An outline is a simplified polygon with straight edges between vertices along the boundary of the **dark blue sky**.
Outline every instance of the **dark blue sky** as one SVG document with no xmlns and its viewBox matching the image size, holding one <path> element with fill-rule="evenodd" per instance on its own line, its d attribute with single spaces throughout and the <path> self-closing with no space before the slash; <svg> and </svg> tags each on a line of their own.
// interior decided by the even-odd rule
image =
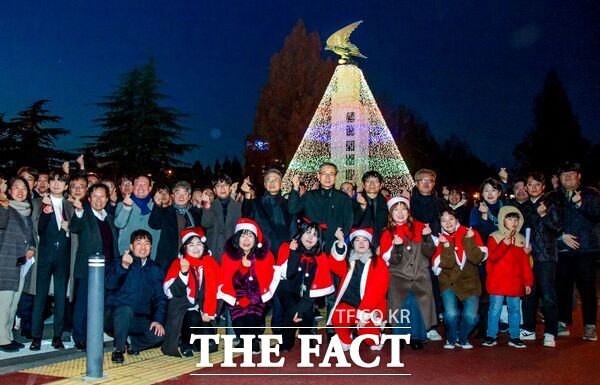
<svg viewBox="0 0 600 385">
<path fill-rule="evenodd" d="M 64 117 L 62 125 L 74 133 L 58 143 L 69 150 L 81 144 L 80 135 L 97 133 L 92 121 L 102 112 L 92 104 L 113 91 L 123 73 L 153 57 L 164 85 L 162 91 L 170 96 L 169 104 L 191 115 L 183 123 L 192 130 L 185 135 L 187 141 L 200 144 L 202 148 L 184 157 L 189 161 L 213 162 L 217 157 L 242 155 L 244 136 L 252 130 L 255 109 L 261 87 L 267 79 L 270 56 L 282 47 L 284 39 L 299 18 L 303 18 L 309 31 L 318 31 L 323 41 L 336 30 L 356 20 L 365 20 L 351 38 L 368 58 L 359 62 L 376 98 L 410 106 L 426 121 L 440 140 L 453 133 L 466 138 L 479 156 L 499 164 L 512 163 L 512 148 L 533 125 L 532 103 L 549 69 L 556 69 L 566 89 L 585 136 L 600 143 L 600 6 L 593 0 L 565 1 L 364 1 L 115 1 L 56 1 L 11 2 L 3 4 L 0 19 L 0 111 L 11 117 L 37 99 L 49 97 L 51 112 Z"/>
</svg>

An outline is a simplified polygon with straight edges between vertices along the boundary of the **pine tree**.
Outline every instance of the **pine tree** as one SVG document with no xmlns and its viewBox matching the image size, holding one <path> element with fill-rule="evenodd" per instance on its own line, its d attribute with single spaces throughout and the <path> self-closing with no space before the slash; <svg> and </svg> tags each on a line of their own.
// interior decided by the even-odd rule
<svg viewBox="0 0 600 385">
<path fill-rule="evenodd" d="M 495 169 L 477 157 L 472 151 L 468 143 L 457 136 L 453 134 L 441 144 L 441 153 L 443 158 L 440 167 L 437 171 L 439 176 L 437 182 L 440 187 L 444 185 L 457 185 L 466 188 L 470 187 L 475 190 L 479 182 L 488 177 L 493 176 Z"/>
<path fill-rule="evenodd" d="M 308 33 L 302 20 L 299 20 L 285 40 L 283 48 L 271 58 L 269 77 L 261 92 L 256 114 L 253 133 L 248 136 L 245 157 L 246 171 L 255 179 L 267 168 L 274 167 L 282 168 L 289 163 L 307 128 L 335 68 L 335 63 L 322 58 L 322 46 L 317 32 Z"/>
<path fill-rule="evenodd" d="M 442 162 L 441 147 L 431 132 L 428 124 L 424 121 L 412 110 L 404 105 L 400 105 L 389 114 L 388 121 L 390 124 L 390 130 L 409 169 L 415 172 L 422 168 L 426 168 L 438 170 Z"/>
<path fill-rule="evenodd" d="M 534 127 L 526 136 L 523 142 L 516 146 L 514 152 L 515 157 L 519 163 L 518 168 L 522 171 L 535 170 L 543 172 L 548 176 L 555 173 L 560 164 L 567 160 L 583 162 L 587 159 L 590 146 L 588 141 L 581 136 L 581 129 L 576 117 L 573 112 L 566 92 L 556 72 L 550 71 L 545 80 L 543 88 L 536 98 L 534 103 L 535 123 Z"/>
<path fill-rule="evenodd" d="M 58 123 L 63 119 L 59 116 L 49 114 L 49 110 L 45 108 L 46 104 L 51 101 L 46 99 L 42 99 L 35 102 L 25 110 L 19 112 L 17 117 L 10 120 L 8 130 L 8 141 L 14 140 L 15 146 L 9 153 L 13 161 L 14 167 L 29 166 L 42 170 L 47 170 L 49 166 L 58 166 L 63 160 L 71 157 L 71 154 L 64 151 L 55 149 L 55 141 L 60 137 L 69 134 L 70 130 L 58 127 L 43 127 L 52 123 Z"/>
<path fill-rule="evenodd" d="M 129 174 L 134 175 L 141 172 L 156 172 L 163 174 L 173 167 L 183 165 L 176 157 L 198 146 L 179 143 L 184 130 L 179 121 L 185 116 L 176 109 L 159 104 L 168 97 L 160 92 L 161 81 L 157 77 L 154 63 L 151 59 L 147 64 L 133 69 L 124 75 L 116 91 L 104 101 L 96 104 L 105 110 L 104 114 L 94 121 L 101 127 L 102 131 L 98 136 L 86 136 L 94 140 L 86 145 L 93 150 L 98 159 L 98 166 L 110 173 L 117 175 Z"/>
</svg>

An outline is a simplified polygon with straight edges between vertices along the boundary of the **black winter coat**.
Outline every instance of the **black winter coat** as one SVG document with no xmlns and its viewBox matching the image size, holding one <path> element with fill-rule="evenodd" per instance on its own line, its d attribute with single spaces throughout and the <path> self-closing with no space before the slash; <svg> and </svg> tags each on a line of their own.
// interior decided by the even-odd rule
<svg viewBox="0 0 600 385">
<path fill-rule="evenodd" d="M 557 249 L 557 239 L 562 233 L 562 212 L 560 202 L 553 199 L 553 193 L 548 193 L 538 199 L 535 203 L 529 200 L 522 204 L 520 209 L 524 217 L 524 224 L 521 228 L 522 234 L 525 234 L 525 228 L 531 228 L 531 236 L 530 240 L 532 249 L 531 255 L 533 256 L 535 262 L 555 262 L 558 260 Z M 547 207 L 547 213 L 543 218 L 536 212 L 542 201 Z"/>
</svg>

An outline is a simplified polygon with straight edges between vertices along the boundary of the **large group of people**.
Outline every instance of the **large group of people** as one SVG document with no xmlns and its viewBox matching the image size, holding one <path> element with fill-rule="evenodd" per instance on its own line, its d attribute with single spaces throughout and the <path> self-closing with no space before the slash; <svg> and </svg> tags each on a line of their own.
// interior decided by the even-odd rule
<svg viewBox="0 0 600 385">
<path fill-rule="evenodd" d="M 98 255 L 105 257 L 105 332 L 114 338 L 113 362 L 119 363 L 145 349 L 160 346 L 165 355 L 190 357 L 201 348 L 190 339 L 192 332 L 213 334 L 218 326 L 234 336 L 238 347 L 250 344 L 256 354 L 261 349 L 258 337 L 268 326 L 282 337 L 281 352 L 293 350 L 297 333 L 315 333 L 321 316 L 325 321 L 328 338 L 338 338 L 346 351 L 357 337 L 383 333 L 410 334 L 410 348 L 422 350 L 426 341 L 442 341 L 445 349 L 472 349 L 476 338 L 486 347 L 497 345 L 499 332 L 508 331 L 508 346 L 520 348 L 539 337 L 545 347 L 556 347 L 556 338 L 570 335 L 576 285 L 581 303 L 584 341 L 597 341 L 596 267 L 600 249 L 600 192 L 581 183 L 582 173 L 579 164 L 566 162 L 548 186 L 543 174 L 532 172 L 510 181 L 505 168 L 494 178 L 484 180 L 473 204 L 460 186 L 444 187 L 441 195 L 436 192 L 436 172 L 424 168 L 415 173 L 415 188 L 391 197 L 381 174 L 375 170 L 364 173 L 360 182 L 346 181 L 339 188 L 337 165 L 323 162 L 317 173 L 318 185 L 307 191 L 297 176 L 292 179 L 292 191 L 282 194 L 282 172 L 273 168 L 264 174 L 264 192 L 260 195 L 249 178 L 234 184 L 229 175 L 216 175 L 210 187 L 193 188 L 187 181 L 179 181 L 171 188 L 155 185 L 150 175 L 123 176 L 117 181 L 85 172 L 83 158 L 79 158 L 77 172 L 65 167 L 45 173 L 23 166 L 14 177 L 0 180 L 0 350 L 11 353 L 26 347 L 14 339 L 14 329 L 31 340 L 29 350 L 41 350 L 44 322 L 51 307 L 53 316 L 52 347 L 63 350 L 65 335 L 71 335 L 76 348 L 85 351 L 88 289 L 88 257 Z M 379 339 L 366 337 L 363 344 L 373 351 L 382 349 Z M 538 310 L 543 318 L 543 334 L 537 335 Z M 211 341 L 210 352 L 218 351 L 218 345 Z"/>
</svg>

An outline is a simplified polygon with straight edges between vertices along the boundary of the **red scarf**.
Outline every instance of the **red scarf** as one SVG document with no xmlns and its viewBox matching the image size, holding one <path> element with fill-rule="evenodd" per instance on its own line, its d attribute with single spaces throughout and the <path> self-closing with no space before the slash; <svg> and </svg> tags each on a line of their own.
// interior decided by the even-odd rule
<svg viewBox="0 0 600 385">
<path fill-rule="evenodd" d="M 195 258 L 187 255 L 174 260 L 169 269 L 165 278 L 163 286 L 166 295 L 170 298 L 169 286 L 178 278 L 181 271 L 181 259 L 184 258 L 191 264 L 188 271 L 188 280 L 186 292 L 188 301 L 193 305 L 196 298 L 196 286 L 198 289 L 204 280 L 205 284 L 204 312 L 214 316 L 216 305 L 216 288 L 217 282 L 211 282 L 217 279 L 218 270 L 214 270 L 219 267 L 209 255 L 205 255 L 201 258 Z M 196 284 L 196 278 L 200 280 Z"/>
</svg>

